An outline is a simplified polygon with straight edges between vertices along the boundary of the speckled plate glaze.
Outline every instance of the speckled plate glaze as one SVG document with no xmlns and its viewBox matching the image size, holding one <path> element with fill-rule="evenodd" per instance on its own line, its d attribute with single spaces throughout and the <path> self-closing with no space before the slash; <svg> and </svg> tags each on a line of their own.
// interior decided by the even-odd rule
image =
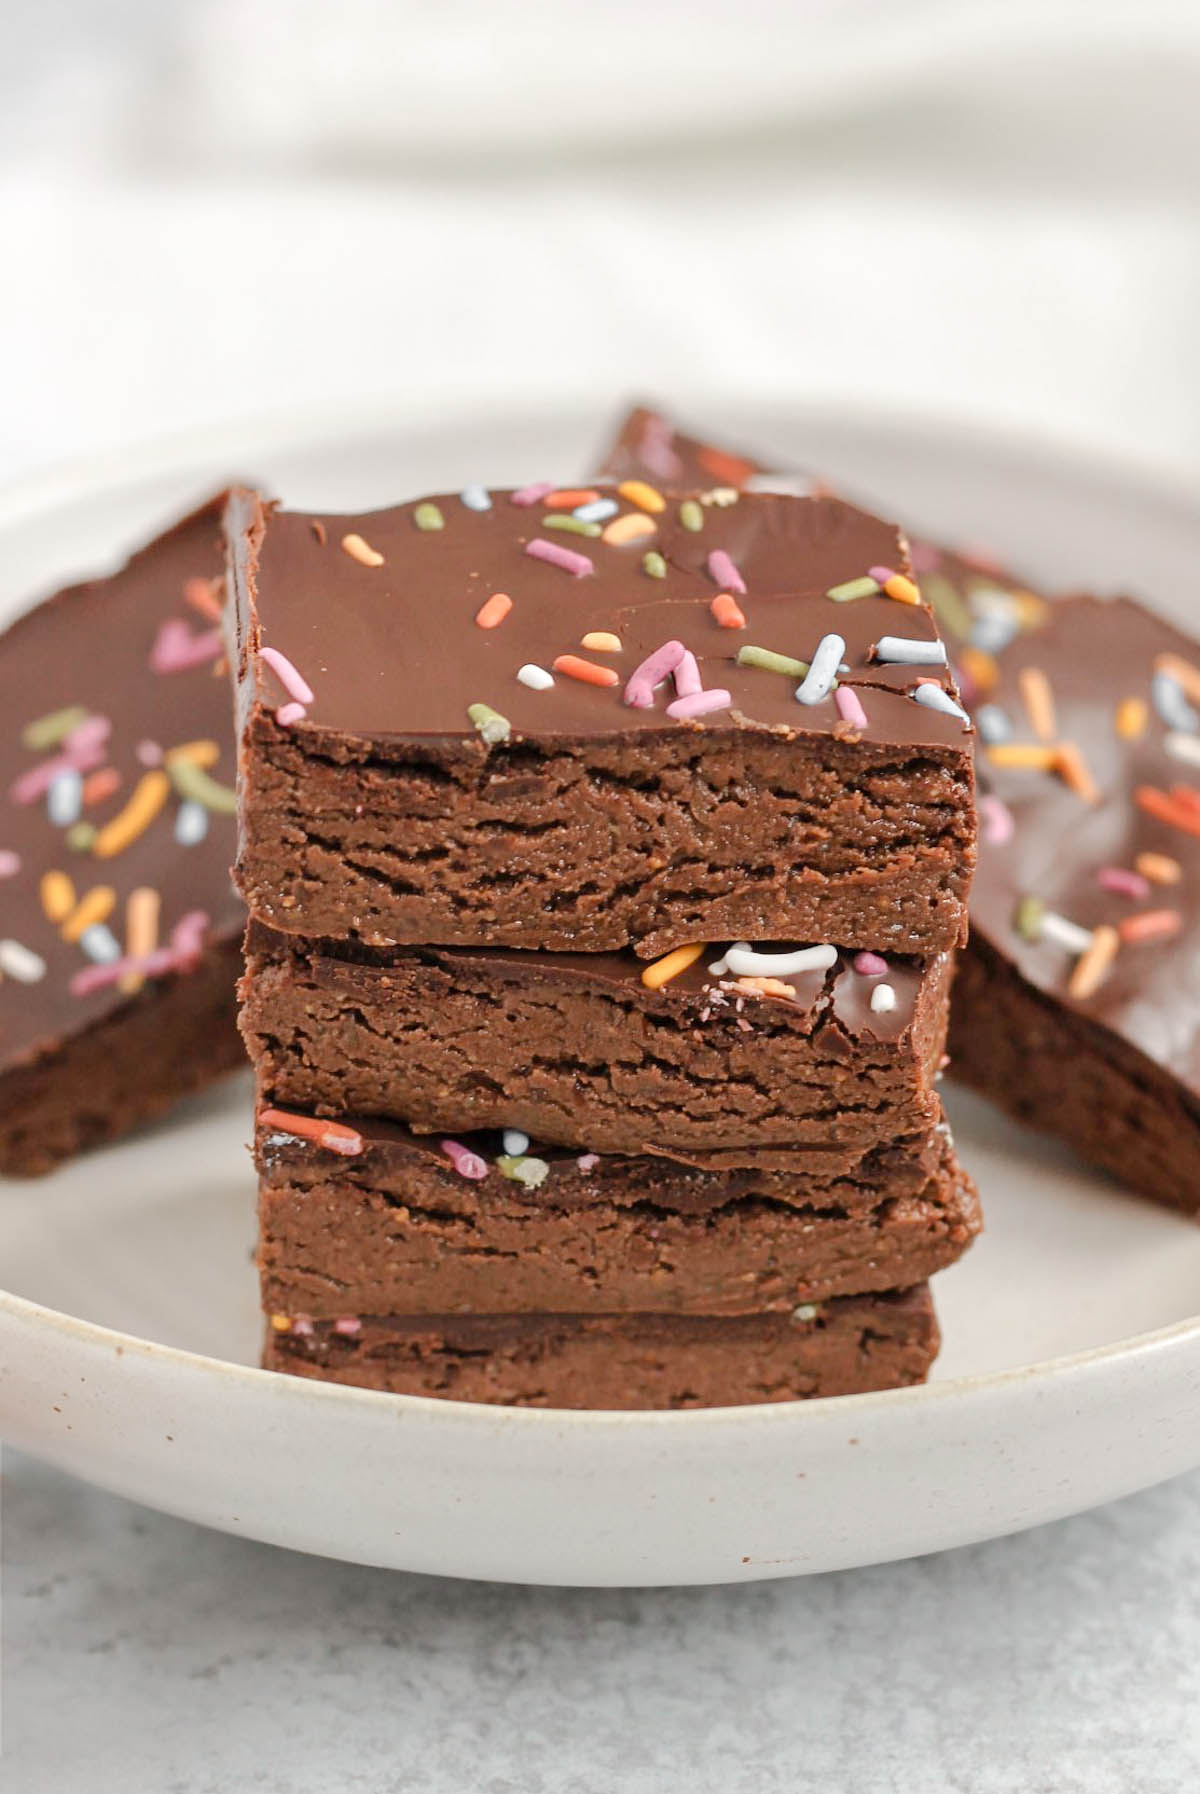
<svg viewBox="0 0 1200 1794">
<path fill-rule="evenodd" d="M 196 1521 L 306 1551 L 410 1570 L 531 1582 L 621 1585 L 731 1581 L 833 1569 L 946 1548 L 1041 1523 L 1148 1485 L 1200 1463 L 1200 1228 L 1132 1199 L 973 1099 L 950 1096 L 961 1155 L 980 1181 L 989 1225 L 985 1239 L 936 1285 L 946 1341 L 933 1383 L 923 1389 L 803 1404 L 669 1414 L 522 1412 L 338 1389 L 256 1370 L 258 1340 L 248 1082 L 238 1079 L 155 1128 L 39 1182 L 0 1188 L 0 1421 L 7 1439 L 108 1488 Z M 791 465 L 815 467 L 918 528 L 990 548 L 1048 586 L 1128 587 L 1186 625 L 1200 557 L 1200 503 L 1127 469 L 930 422 L 792 410 L 755 413 L 716 403 L 695 408 L 699 421 Z M 479 479 L 500 484 L 584 469 L 606 422 L 582 409 L 537 417 L 411 421 L 312 419 L 166 445 L 117 465 L 79 468 L 0 494 L 0 606 L 7 615 L 32 593 L 107 563 L 223 478 L 257 471 L 294 505 L 365 506 Z"/>
</svg>

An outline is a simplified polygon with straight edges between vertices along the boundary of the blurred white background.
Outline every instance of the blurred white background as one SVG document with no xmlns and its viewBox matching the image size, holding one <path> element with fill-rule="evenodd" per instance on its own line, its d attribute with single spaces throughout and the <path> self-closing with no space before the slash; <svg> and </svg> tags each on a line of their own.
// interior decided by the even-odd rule
<svg viewBox="0 0 1200 1794">
<path fill-rule="evenodd" d="M 394 407 L 399 416 L 589 401 L 602 413 L 633 389 L 700 408 L 706 391 L 884 405 L 1010 426 L 1192 472 L 1200 468 L 1197 331 L 1200 298 L 1200 4 L 1180 0 L 598 0 L 8 0 L 0 75 L 0 229 L 7 248 L 0 290 L 0 479 L 71 457 L 275 411 Z"/>
</svg>

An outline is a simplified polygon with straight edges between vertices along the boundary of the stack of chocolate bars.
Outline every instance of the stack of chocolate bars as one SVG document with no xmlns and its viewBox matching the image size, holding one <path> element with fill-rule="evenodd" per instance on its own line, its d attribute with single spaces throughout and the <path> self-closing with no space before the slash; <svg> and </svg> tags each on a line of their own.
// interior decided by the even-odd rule
<svg viewBox="0 0 1200 1794">
<path fill-rule="evenodd" d="M 954 950 L 963 939 L 975 840 L 971 738 L 931 611 L 920 601 L 897 530 L 835 499 L 666 491 L 632 480 L 613 486 L 463 492 L 353 518 L 287 514 L 237 492 L 228 511 L 230 626 L 238 700 L 240 884 L 250 912 L 242 1026 L 256 1072 L 261 1274 L 272 1368 L 392 1391 L 552 1406 L 672 1407 L 856 1392 L 921 1380 L 938 1346 L 926 1278 L 961 1254 L 979 1226 L 973 1189 L 956 1164 L 937 1093 Z"/>
</svg>

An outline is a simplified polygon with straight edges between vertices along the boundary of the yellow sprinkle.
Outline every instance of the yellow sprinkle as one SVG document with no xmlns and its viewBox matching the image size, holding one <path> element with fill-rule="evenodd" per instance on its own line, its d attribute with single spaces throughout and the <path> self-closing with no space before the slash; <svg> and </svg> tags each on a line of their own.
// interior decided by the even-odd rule
<svg viewBox="0 0 1200 1794">
<path fill-rule="evenodd" d="M 1040 740 L 1047 742 L 1053 741 L 1057 734 L 1055 709 L 1052 690 L 1049 679 L 1042 669 L 1032 666 L 1021 668 L 1018 679 L 1023 702 L 1034 732 Z"/>
<path fill-rule="evenodd" d="M 1077 1001 L 1092 996 L 1104 980 L 1117 954 L 1120 938 L 1116 929 L 1108 925 L 1100 925 L 1094 930 L 1091 943 L 1076 963 L 1068 983 L 1068 994 Z"/>
<path fill-rule="evenodd" d="M 103 885 L 94 887 L 83 896 L 69 917 L 64 921 L 61 931 L 63 939 L 69 942 L 78 942 L 89 927 L 107 920 L 116 903 L 116 891 L 110 886 Z"/>
<path fill-rule="evenodd" d="M 125 948 L 127 957 L 141 959 L 154 951 L 158 944 L 161 901 L 159 892 L 151 887 L 140 886 L 135 888 L 127 897 L 125 913 L 126 921 Z M 145 980 L 141 972 L 131 970 L 124 973 L 119 981 L 118 988 L 124 994 L 131 994 L 137 991 Z"/>
<path fill-rule="evenodd" d="M 50 870 L 43 875 L 40 882 L 40 893 L 43 910 L 50 921 L 56 924 L 61 923 L 75 906 L 76 898 L 74 886 L 69 876 L 60 871 Z"/>
<path fill-rule="evenodd" d="M 1051 747 L 1034 744 L 1016 743 L 1000 743 L 989 746 L 987 750 L 989 761 L 996 766 L 1021 769 L 1048 770 L 1055 768 L 1057 761 L 1056 750 Z"/>
<path fill-rule="evenodd" d="M 291 1330 L 292 1323 L 289 1317 L 281 1313 L 272 1313 L 270 1317 L 270 1325 L 275 1332 L 286 1333 Z"/>
<path fill-rule="evenodd" d="M 959 665 L 970 677 L 980 693 L 987 694 L 994 690 L 999 676 L 998 664 L 992 655 L 981 649 L 969 645 L 961 648 L 957 656 Z"/>
<path fill-rule="evenodd" d="M 1023 630 L 1030 630 L 1038 627 L 1047 619 L 1048 611 L 1045 600 L 1028 591 L 1012 591 L 1010 596 L 1015 605 L 1017 616 Z"/>
<path fill-rule="evenodd" d="M 1121 739 L 1132 740 L 1140 738 L 1145 731 L 1149 718 L 1148 705 L 1139 697 L 1127 697 L 1118 705 L 1115 721 L 1116 732 Z"/>
<path fill-rule="evenodd" d="M 581 638 L 581 647 L 593 651 L 619 653 L 623 650 L 620 638 L 614 633 L 603 631 L 590 631 Z"/>
<path fill-rule="evenodd" d="M 1135 868 L 1144 877 L 1153 883 L 1172 885 L 1180 882 L 1182 875 L 1182 867 L 1178 861 L 1169 856 L 1153 852 L 1143 852 L 1135 858 Z"/>
<path fill-rule="evenodd" d="M 358 533 L 349 533 L 341 539 L 341 548 L 355 560 L 368 567 L 377 567 L 384 564 L 384 556 L 372 548 Z"/>
<path fill-rule="evenodd" d="M 923 601 L 919 588 L 914 581 L 901 574 L 895 574 L 884 583 L 883 590 L 886 595 L 894 600 L 911 605 L 921 605 Z"/>
<path fill-rule="evenodd" d="M 1055 751 L 1055 769 L 1070 788 L 1086 803 L 1091 804 L 1098 801 L 1100 794 L 1083 753 L 1076 743 L 1068 741 L 1057 744 Z"/>
<path fill-rule="evenodd" d="M 621 496 L 644 511 L 655 513 L 659 513 L 665 510 L 666 502 L 661 493 L 647 483 L 637 480 L 630 480 L 620 484 L 617 489 Z"/>
<path fill-rule="evenodd" d="M 151 824 L 165 803 L 170 791 L 170 781 L 165 771 L 156 768 L 145 773 L 124 808 L 96 834 L 92 851 L 98 858 L 110 858 L 122 852 Z"/>
<path fill-rule="evenodd" d="M 1194 703 L 1200 703 L 1200 670 L 1182 657 L 1171 653 L 1163 653 L 1155 657 L 1155 669 L 1166 674 L 1177 682 Z"/>
<path fill-rule="evenodd" d="M 655 533 L 656 527 L 651 517 L 647 516 L 640 512 L 631 512 L 616 518 L 605 527 L 602 533 L 602 538 L 607 544 L 620 545 L 644 538 Z"/>
<path fill-rule="evenodd" d="M 180 744 L 168 750 L 165 755 L 165 763 L 168 768 L 182 760 L 206 769 L 215 765 L 220 756 L 220 746 L 215 740 L 201 739 Z"/>
<path fill-rule="evenodd" d="M 641 974 L 641 980 L 644 986 L 652 990 L 657 989 L 679 975 L 698 960 L 705 950 L 705 943 L 681 946 L 644 968 Z"/>
</svg>

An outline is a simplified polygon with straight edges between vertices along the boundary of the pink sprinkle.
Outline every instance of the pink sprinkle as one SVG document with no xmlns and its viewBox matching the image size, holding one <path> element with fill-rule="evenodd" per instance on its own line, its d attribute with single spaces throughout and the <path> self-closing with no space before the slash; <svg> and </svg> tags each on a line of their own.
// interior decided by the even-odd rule
<svg viewBox="0 0 1200 1794">
<path fill-rule="evenodd" d="M 954 676 L 959 689 L 960 698 L 965 706 L 972 707 L 982 695 L 977 682 L 965 668 L 956 666 L 954 670 Z"/>
<path fill-rule="evenodd" d="M 308 713 L 304 704 L 297 702 L 290 702 L 280 707 L 275 713 L 277 723 L 282 727 L 287 727 L 306 718 Z"/>
<path fill-rule="evenodd" d="M 104 716 L 92 715 L 81 722 L 64 738 L 60 753 L 27 769 L 10 787 L 10 797 L 15 803 L 26 804 L 34 802 L 44 795 L 61 774 L 72 771 L 87 773 L 102 764 L 106 756 L 106 744 L 111 731 L 111 723 Z"/>
<path fill-rule="evenodd" d="M 889 567 L 881 565 L 876 565 L 868 569 L 869 576 L 882 586 L 889 580 L 896 577 L 895 570 Z"/>
<path fill-rule="evenodd" d="M 274 647 L 264 647 L 260 649 L 261 657 L 274 672 L 289 695 L 303 705 L 311 704 L 314 700 L 314 692 L 289 659 Z"/>
<path fill-rule="evenodd" d="M 685 650 L 674 670 L 673 676 L 677 698 L 689 697 L 697 694 L 703 689 L 702 682 L 696 658 L 691 651 Z"/>
<path fill-rule="evenodd" d="M 510 503 L 521 506 L 533 506 L 557 488 L 551 482 L 537 482 L 525 486 L 511 493 Z"/>
<path fill-rule="evenodd" d="M 138 743 L 135 751 L 137 759 L 145 767 L 155 767 L 162 764 L 164 756 L 161 746 L 155 741 L 148 739 L 144 739 Z"/>
<path fill-rule="evenodd" d="M 485 1160 L 477 1154 L 471 1151 L 460 1142 L 450 1139 L 442 1139 L 440 1143 L 441 1149 L 452 1161 L 457 1172 L 465 1178 L 476 1180 L 484 1179 L 488 1174 L 488 1166 Z"/>
<path fill-rule="evenodd" d="M 882 976 L 888 972 L 888 962 L 880 955 L 868 951 L 858 952 L 853 961 L 854 970 L 862 976 L 873 977 Z"/>
<path fill-rule="evenodd" d="M 849 685 L 842 684 L 834 693 L 835 704 L 841 717 L 857 729 L 866 729 L 868 725 L 867 715 L 856 692 Z"/>
<path fill-rule="evenodd" d="M 1015 831 L 1015 824 L 1011 811 L 998 797 L 988 794 L 979 799 L 978 808 L 983 827 L 984 839 L 991 844 L 1001 845 L 1011 840 Z"/>
<path fill-rule="evenodd" d="M 362 1323 L 358 1317 L 346 1316 L 334 1320 L 333 1331 L 337 1334 L 345 1336 L 355 1336 L 361 1333 Z"/>
<path fill-rule="evenodd" d="M 915 541 L 910 543 L 910 560 L 914 572 L 918 574 L 932 572 L 941 565 L 941 552 L 935 545 L 924 541 Z"/>
<path fill-rule="evenodd" d="M 588 1153 L 578 1157 L 576 1162 L 578 1169 L 583 1172 L 590 1172 L 600 1161 L 600 1155 L 593 1153 Z"/>
<path fill-rule="evenodd" d="M 715 549 L 707 556 L 707 568 L 710 576 L 721 589 L 728 590 L 744 596 L 747 590 L 745 583 L 738 569 L 727 552 L 721 549 Z"/>
<path fill-rule="evenodd" d="M 667 706 L 666 715 L 677 720 L 685 720 L 729 707 L 732 701 L 730 693 L 722 688 L 712 688 L 678 698 Z"/>
<path fill-rule="evenodd" d="M 12 850 L 0 849 L 0 878 L 7 878 L 15 875 L 20 870 L 21 864 L 20 856 Z"/>
<path fill-rule="evenodd" d="M 290 1332 L 294 1335 L 304 1337 L 312 1336 L 314 1329 L 313 1321 L 306 1316 L 293 1317 Z"/>
<path fill-rule="evenodd" d="M 167 674 L 187 670 L 217 658 L 223 650 L 223 634 L 220 628 L 194 633 L 182 619 L 172 618 L 162 622 L 150 652 L 150 667 L 157 674 Z"/>
<path fill-rule="evenodd" d="M 1108 891 L 1127 896 L 1135 900 L 1140 900 L 1149 896 L 1151 888 L 1149 881 L 1134 871 L 1114 865 L 1103 868 L 1098 872 L 1097 877 L 1099 885 Z"/>
<path fill-rule="evenodd" d="M 655 687 L 674 672 L 687 651 L 681 641 L 669 640 L 649 656 L 636 668 L 627 683 L 624 694 L 624 702 L 632 707 L 647 708 L 653 707 Z"/>
<path fill-rule="evenodd" d="M 655 413 L 645 419 L 641 436 L 640 455 L 643 462 L 657 478 L 670 482 L 678 478 L 683 472 L 682 461 L 673 446 L 673 431 L 667 420 Z"/>
<path fill-rule="evenodd" d="M 202 954 L 209 918 L 204 911 L 192 911 L 181 918 L 172 931 L 169 944 L 141 957 L 127 957 L 108 963 L 94 964 L 84 968 L 71 979 L 69 989 L 73 995 L 83 997 L 117 982 L 128 973 L 136 973 L 147 978 L 160 976 L 172 971 L 187 971 L 193 968 Z"/>
<path fill-rule="evenodd" d="M 593 561 L 587 556 L 541 538 L 535 538 L 526 544 L 525 551 L 527 555 L 558 567 L 576 577 L 581 577 L 594 573 Z"/>
</svg>

